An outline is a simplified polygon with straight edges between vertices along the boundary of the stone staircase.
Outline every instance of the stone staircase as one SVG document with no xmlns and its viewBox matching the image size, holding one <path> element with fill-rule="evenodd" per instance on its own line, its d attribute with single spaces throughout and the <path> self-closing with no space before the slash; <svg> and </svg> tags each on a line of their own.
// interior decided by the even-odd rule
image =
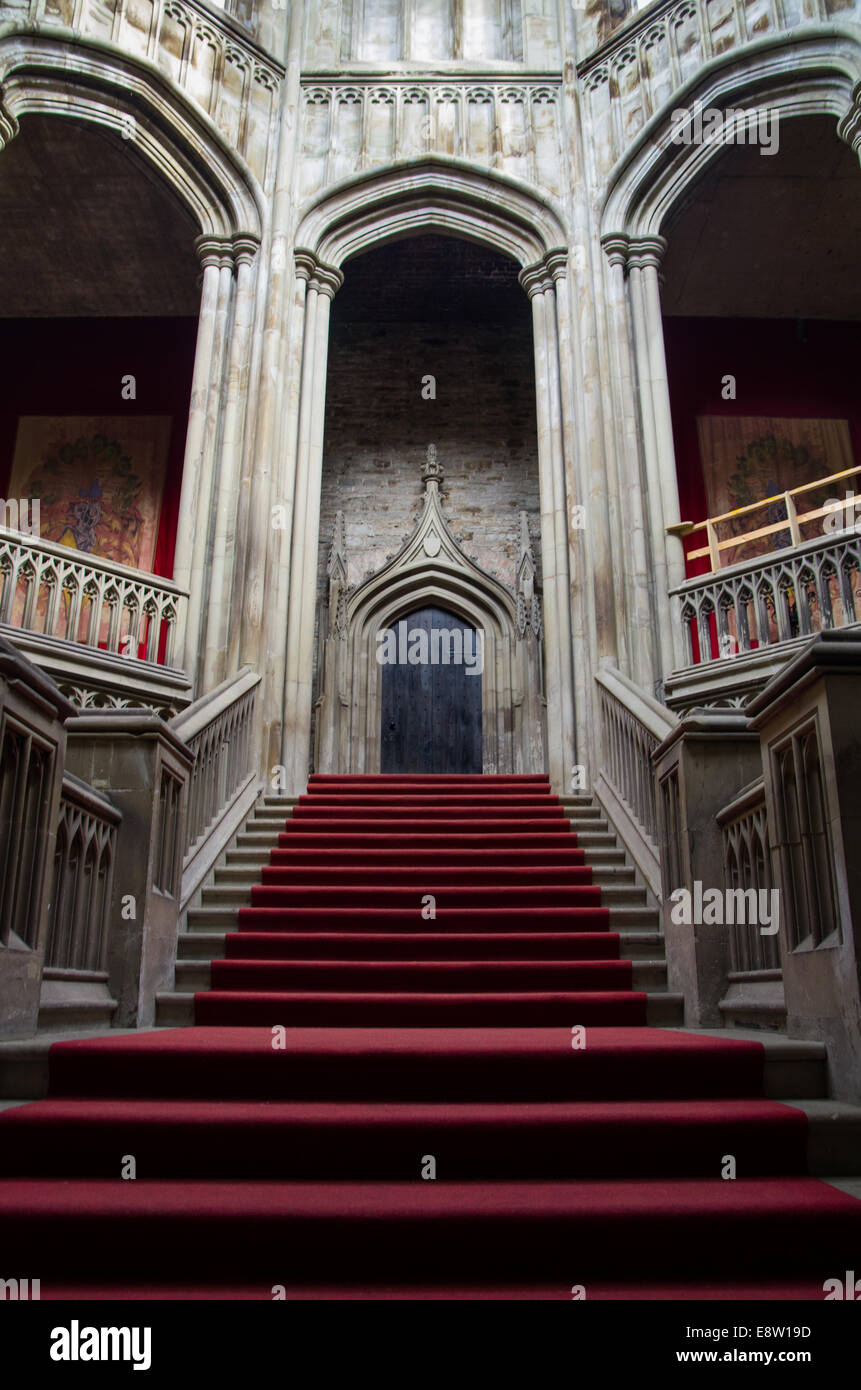
<svg viewBox="0 0 861 1390">
<path fill-rule="evenodd" d="M 251 888 L 260 881 L 260 871 L 278 844 L 278 836 L 298 799 L 264 795 L 213 872 L 210 884 L 202 890 L 200 905 L 191 907 L 178 939 L 174 990 L 158 995 L 156 1026 L 182 1026 L 194 1023 L 194 993 L 210 988 L 210 961 L 224 957 L 224 936 L 238 929 L 238 910 L 251 904 Z M 592 882 L 602 888 L 602 904 L 610 910 L 610 930 L 620 934 L 620 957 L 633 963 L 632 989 L 648 993 L 648 1023 L 662 1027 L 682 1026 L 684 1014 L 683 996 L 668 992 L 666 963 L 657 905 L 640 881 L 601 806 L 589 794 L 560 799 L 592 872 Z"/>
</svg>

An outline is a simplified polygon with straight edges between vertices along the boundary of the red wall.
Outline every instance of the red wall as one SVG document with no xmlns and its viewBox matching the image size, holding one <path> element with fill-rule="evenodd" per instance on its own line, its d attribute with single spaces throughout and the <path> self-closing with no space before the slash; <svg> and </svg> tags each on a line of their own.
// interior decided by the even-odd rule
<svg viewBox="0 0 861 1390">
<path fill-rule="evenodd" d="M 197 319 L 124 318 L 80 319 L 0 319 L 0 370 L 4 387 L 0 403 L 0 496 L 7 497 L 19 415 L 170 415 L 172 419 L 165 487 L 154 562 L 155 573 L 171 578 L 197 327 Z M 136 400 L 122 401 L 121 378 L 129 374 L 136 377 Z"/>
<path fill-rule="evenodd" d="M 809 320 L 798 326 L 794 320 L 684 318 L 670 317 L 663 319 L 682 519 L 697 522 L 707 517 L 706 500 L 699 453 L 696 420 L 697 414 L 848 419 L 855 463 L 861 465 L 861 389 L 858 382 L 861 363 L 861 323 Z M 727 373 L 736 377 L 736 401 L 723 401 L 720 381 Z M 688 573 L 699 573 L 708 568 L 705 560 L 690 565 Z"/>
</svg>

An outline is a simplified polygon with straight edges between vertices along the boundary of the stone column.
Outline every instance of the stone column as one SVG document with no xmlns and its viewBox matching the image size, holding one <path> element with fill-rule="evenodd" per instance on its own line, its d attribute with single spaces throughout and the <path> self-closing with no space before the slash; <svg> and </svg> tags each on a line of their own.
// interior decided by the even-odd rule
<svg viewBox="0 0 861 1390">
<path fill-rule="evenodd" d="M 207 613 L 203 689 L 211 688 L 227 677 L 227 650 L 231 584 L 235 556 L 237 513 L 241 475 L 243 440 L 248 382 L 248 359 L 253 300 L 254 273 L 253 264 L 257 250 L 257 241 L 249 237 L 241 237 L 234 240 L 236 271 L 235 308 L 227 372 L 221 452 Z"/>
<path fill-rule="evenodd" d="M 314 633 L 317 595 L 317 568 L 330 303 L 344 278 L 339 270 L 324 265 L 309 253 L 297 253 L 297 273 L 307 280 L 299 419 L 287 627 L 287 650 L 284 687 L 284 720 L 282 740 L 282 763 L 286 769 L 287 795 L 300 795 L 307 783 L 310 754 Z"/>
<path fill-rule="evenodd" d="M 625 271 L 629 244 L 626 237 L 608 237 L 601 241 L 608 259 L 606 306 L 614 383 L 616 436 L 618 457 L 620 528 L 625 543 L 620 545 L 619 552 L 624 568 L 625 603 L 617 608 L 617 622 L 627 626 L 627 647 L 631 663 L 630 677 L 642 687 L 654 691 L 658 671 L 649 558 L 649 517 L 641 483 L 641 468 L 637 411 L 630 338 L 630 325 L 626 299 Z"/>
<path fill-rule="evenodd" d="M 649 291 L 645 282 L 645 269 L 643 260 L 629 249 L 628 260 L 628 278 L 640 404 L 655 592 L 654 600 L 660 647 L 661 663 L 660 678 L 665 678 L 677 665 L 675 644 L 673 638 L 673 615 L 668 593 L 670 585 L 665 530 L 663 469 L 661 460 L 662 434 L 656 415 L 650 344 L 650 315 L 647 305 Z"/>
<path fill-rule="evenodd" d="M 683 582 L 685 576 L 684 553 L 681 540 L 677 535 L 667 534 L 667 527 L 679 526 L 680 508 L 667 368 L 666 363 L 660 293 L 659 268 L 668 244 L 662 236 L 640 238 L 633 244 L 631 253 L 642 269 L 644 302 L 648 345 L 651 390 L 655 423 L 664 518 L 664 540 L 670 589 Z M 673 623 L 676 663 L 682 660 L 682 648 L 677 624 Z"/>
<path fill-rule="evenodd" d="M 520 279 L 532 303 L 535 364 L 542 564 L 547 692 L 548 768 L 554 789 L 564 794 L 569 788 L 576 757 L 574 726 L 567 507 L 564 454 L 562 444 L 562 404 L 560 392 L 559 338 L 554 280 L 544 264 L 522 271 Z"/>
<path fill-rule="evenodd" d="M 204 602 L 203 585 L 209 535 L 209 518 L 217 438 L 217 418 L 231 280 L 232 253 L 229 241 L 220 238 L 200 237 L 195 244 L 203 266 L 203 284 L 179 510 L 173 578 L 190 593 L 184 619 L 180 610 L 175 650 L 196 688 Z"/>
</svg>

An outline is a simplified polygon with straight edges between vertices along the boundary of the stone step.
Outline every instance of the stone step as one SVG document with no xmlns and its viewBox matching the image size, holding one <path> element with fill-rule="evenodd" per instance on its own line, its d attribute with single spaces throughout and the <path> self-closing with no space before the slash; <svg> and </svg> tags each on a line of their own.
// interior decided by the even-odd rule
<svg viewBox="0 0 861 1390">
<path fill-rule="evenodd" d="M 161 993 L 156 996 L 156 1023 L 158 1027 L 175 1027 L 192 1026 L 194 1022 L 194 990 L 182 992 L 178 991 Z M 679 994 L 658 992 L 647 992 L 646 1008 L 648 1025 L 658 1027 L 679 1027 L 684 1015 L 684 998 Z"/>
<path fill-rule="evenodd" d="M 229 869 L 224 869 L 225 880 L 220 880 L 211 887 L 204 889 L 201 895 L 201 907 L 205 908 L 217 906 L 234 907 L 251 906 L 250 889 L 257 881 L 257 877 L 245 870 L 239 870 L 239 878 L 232 877 Z M 621 874 L 630 873 L 630 881 L 620 880 L 611 868 L 604 873 L 594 876 L 594 883 L 602 889 L 602 906 L 611 908 L 623 904 L 646 905 L 646 891 L 635 883 L 633 870 L 620 870 Z M 372 906 L 367 900 L 364 906 Z"/>
<path fill-rule="evenodd" d="M 224 957 L 227 931 L 202 929 L 197 931 L 189 931 L 179 934 L 177 956 L 178 962 L 208 961 Z M 664 961 L 664 939 L 661 932 L 626 928 L 620 932 L 620 958 L 635 961 Z"/>
<path fill-rule="evenodd" d="M 187 929 L 189 934 L 212 931 L 238 931 L 238 908 L 249 903 L 226 903 L 220 899 L 208 905 L 188 910 L 187 916 Z M 659 930 L 660 922 L 659 912 L 644 902 L 638 903 L 609 903 L 610 917 L 610 931 L 619 931 L 623 936 L 627 931 Z"/>
<path fill-rule="evenodd" d="M 716 1037 L 758 1041 L 765 1051 L 764 1090 L 769 1098 L 798 1104 L 812 1120 L 811 1167 L 821 1176 L 824 1172 L 856 1174 L 861 1152 L 858 1141 L 861 1108 L 827 1098 L 827 1053 L 823 1043 L 788 1039 L 782 1034 L 744 1029 L 701 1030 Z M 0 1040 L 0 1097 L 12 1103 L 42 1098 L 48 1093 L 50 1047 L 68 1035 L 45 1032 L 22 1040 Z M 160 996 L 165 1002 L 159 1013 L 159 1026 L 184 1026 L 193 1022 L 193 993 Z M 148 1030 L 98 1028 L 75 1036 L 106 1037 L 139 1036 Z M 700 1030 L 679 1029 L 696 1034 Z"/>
<path fill-rule="evenodd" d="M 178 960 L 176 964 L 175 977 L 175 990 L 180 993 L 210 990 L 211 984 L 210 960 Z M 643 960 L 632 962 L 632 988 L 636 991 L 663 991 L 666 987 L 666 963 L 659 960 Z"/>
<path fill-rule="evenodd" d="M 91 1031 L 109 1027 L 118 1005 L 113 999 L 88 1000 L 84 999 L 72 999 L 40 1004 L 38 1018 L 38 1031 L 62 1032 L 77 1031 Z"/>
<path fill-rule="evenodd" d="M 280 848 L 277 841 L 267 837 L 261 837 L 259 843 L 252 844 L 240 843 L 245 837 L 239 837 L 235 847 L 226 851 L 226 863 L 228 867 L 250 866 L 256 869 L 268 864 L 271 851 Z M 625 866 L 625 851 L 612 845 L 589 847 L 587 854 L 587 864 L 595 868 L 612 865 Z M 435 851 L 436 862 L 434 867 L 440 867 L 443 863 L 452 862 L 442 851 Z M 411 863 L 411 848 L 405 847 L 401 852 L 405 862 Z M 301 845 L 297 849 L 297 859 L 301 859 Z M 585 850 L 587 846 L 578 846 Z"/>
<path fill-rule="evenodd" d="M 234 886 L 251 887 L 261 883 L 261 867 L 268 867 L 268 856 L 261 861 L 259 857 L 253 860 L 243 857 L 237 862 L 231 862 L 216 869 L 213 887 Z M 635 870 L 623 863 L 600 863 L 596 855 L 588 866 L 593 869 L 592 884 L 602 885 L 635 883 Z M 329 875 L 330 879 L 337 877 L 339 884 L 350 882 L 351 866 L 336 869 Z M 384 867 L 379 870 L 381 883 L 385 883 L 389 869 Z M 564 867 L 559 866 L 559 877 L 555 879 L 555 883 L 564 883 Z M 434 871 L 443 867 L 438 863 L 428 869 L 428 877 L 432 879 Z M 310 883 L 309 870 L 305 867 L 301 882 Z M 277 864 L 277 868 L 290 869 L 290 864 Z M 356 881 L 367 882 L 363 875 Z"/>
</svg>

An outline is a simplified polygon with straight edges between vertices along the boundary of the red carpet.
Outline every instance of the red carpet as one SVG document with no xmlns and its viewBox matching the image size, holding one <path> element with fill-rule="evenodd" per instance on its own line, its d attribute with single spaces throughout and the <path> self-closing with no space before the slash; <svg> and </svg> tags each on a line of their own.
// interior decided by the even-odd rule
<svg viewBox="0 0 861 1390">
<path fill-rule="evenodd" d="M 861 1203 L 805 1175 L 806 1121 L 800 1110 L 762 1099 L 762 1046 L 652 1029 L 585 856 L 545 778 L 313 778 L 212 972 L 210 991 L 195 996 L 197 1027 L 56 1044 L 51 1050 L 51 1097 L 0 1113 L 0 1233 L 8 1267 L 39 1269 L 43 1297 L 268 1299 L 277 1284 L 293 1299 L 570 1299 L 572 1284 L 585 1284 L 587 1299 L 822 1299 L 822 1283 L 858 1263 Z M 120 1164 L 129 1153 L 137 1159 L 136 1181 L 121 1181 Z M 737 1180 L 719 1177 L 726 1154 L 736 1158 Z M 585 1026 L 585 1048 L 572 1048 L 573 1026 Z M 437 1161 L 436 1181 L 422 1180 L 429 1155 Z M 431 895 L 436 917 L 421 915 Z"/>
</svg>

